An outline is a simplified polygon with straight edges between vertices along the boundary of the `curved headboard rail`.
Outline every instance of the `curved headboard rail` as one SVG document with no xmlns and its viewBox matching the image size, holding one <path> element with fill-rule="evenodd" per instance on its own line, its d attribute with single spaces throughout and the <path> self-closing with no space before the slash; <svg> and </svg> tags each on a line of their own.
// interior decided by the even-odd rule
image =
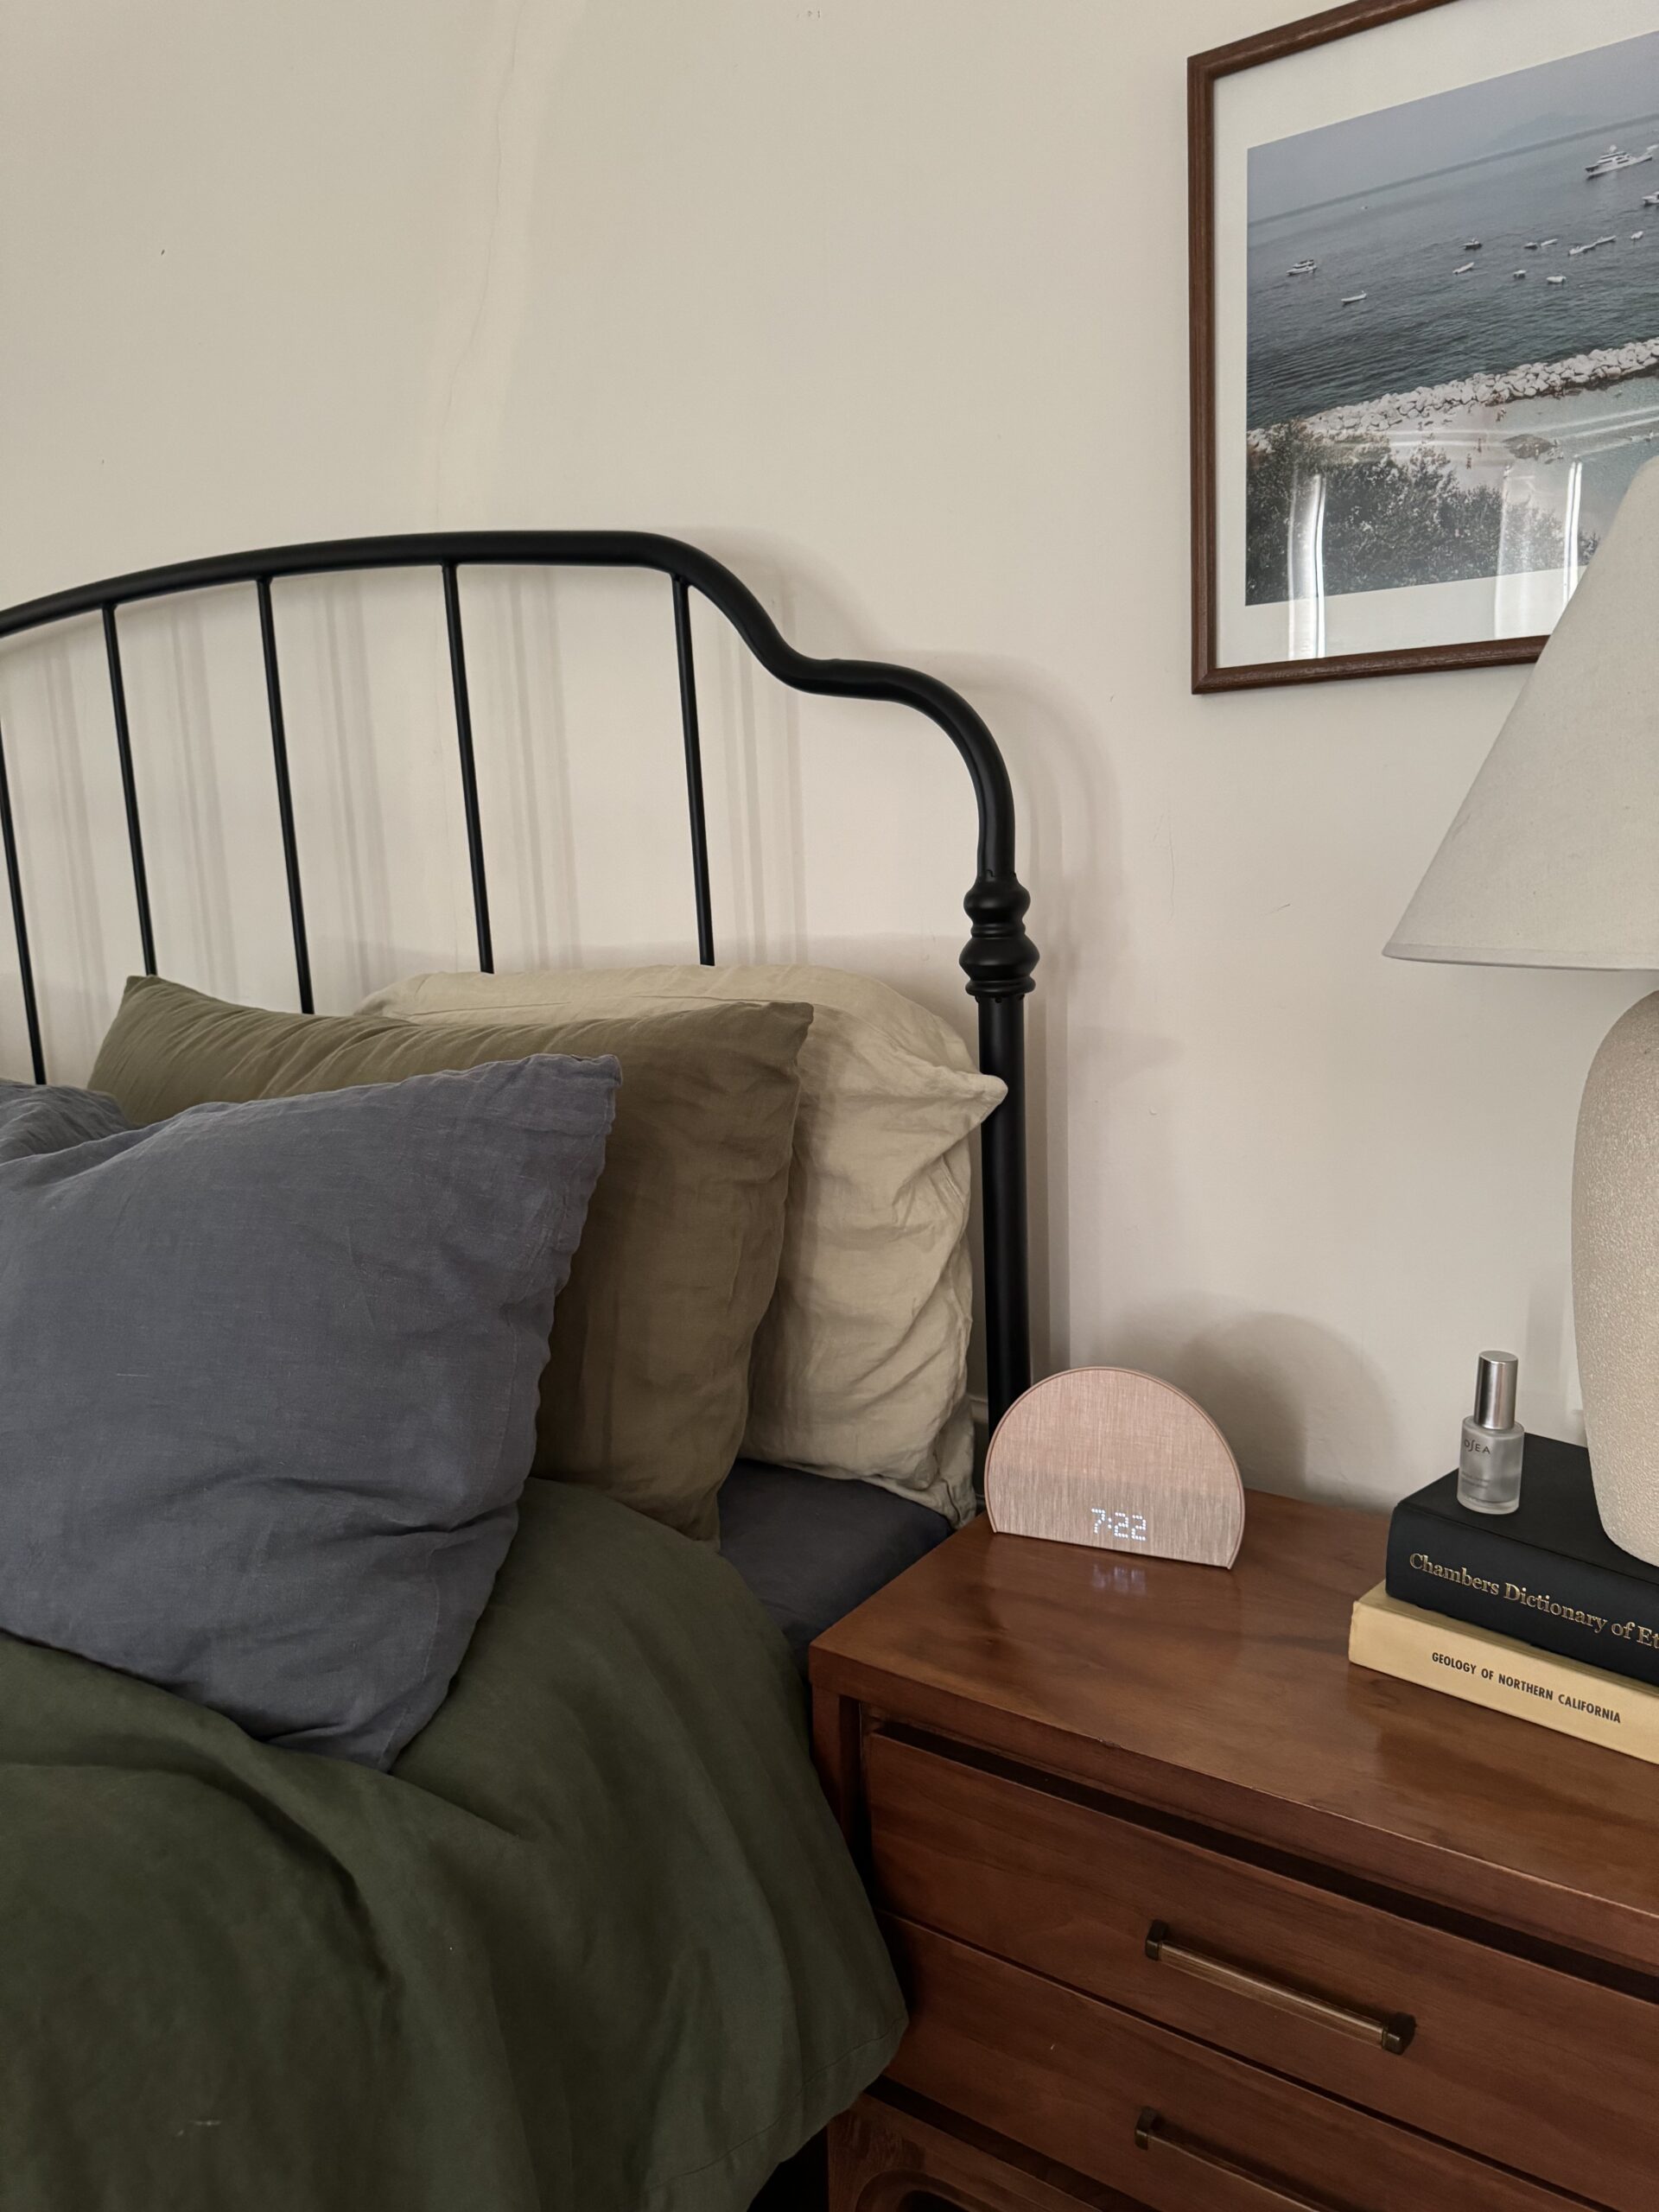
<svg viewBox="0 0 1659 2212">
<path fill-rule="evenodd" d="M 671 580 L 700 960 L 714 963 L 713 929 L 689 592 L 695 589 L 725 616 L 767 673 L 802 693 L 883 701 L 912 708 L 930 718 L 951 740 L 972 780 L 978 819 L 976 874 L 963 902 L 971 929 L 960 958 L 978 1014 L 981 1069 L 1002 1079 L 1008 1093 L 981 1132 L 988 1391 L 992 1424 L 1030 1382 L 1023 1004 L 1039 956 L 1023 925 L 1029 900 L 1015 868 L 1015 810 L 1005 762 L 984 721 L 958 693 L 932 675 L 894 664 L 806 656 L 790 645 L 756 595 L 725 565 L 696 546 L 654 532 L 581 531 L 425 531 L 301 543 L 175 563 L 62 590 L 0 611 L 0 642 L 80 617 L 102 622 L 143 967 L 156 973 L 148 875 L 122 670 L 118 609 L 143 601 L 250 584 L 257 593 L 277 801 L 301 1007 L 314 1005 L 271 594 L 276 580 L 378 569 L 437 568 L 442 580 L 480 968 L 494 965 L 457 569 L 469 566 L 634 568 L 661 572 Z M 47 1080 L 18 846 L 0 734 L 0 827 L 35 1079 Z"/>
</svg>

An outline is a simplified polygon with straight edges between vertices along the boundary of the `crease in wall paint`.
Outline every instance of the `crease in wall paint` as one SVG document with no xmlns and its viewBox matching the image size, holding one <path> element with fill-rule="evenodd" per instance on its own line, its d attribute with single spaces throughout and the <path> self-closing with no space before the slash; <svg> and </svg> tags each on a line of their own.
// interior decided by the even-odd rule
<svg viewBox="0 0 1659 2212">
<path fill-rule="evenodd" d="M 534 168 L 543 96 L 537 89 L 558 82 L 558 50 L 569 9 L 559 0 L 507 0 L 499 12 L 500 33 L 489 42 L 499 62 L 482 73 L 487 85 L 488 143 L 493 150 L 479 251 L 468 258 L 478 276 L 440 385 L 431 437 L 431 507 L 435 527 L 467 522 L 480 485 L 490 481 L 486 449 L 499 435 L 524 296 Z"/>
</svg>

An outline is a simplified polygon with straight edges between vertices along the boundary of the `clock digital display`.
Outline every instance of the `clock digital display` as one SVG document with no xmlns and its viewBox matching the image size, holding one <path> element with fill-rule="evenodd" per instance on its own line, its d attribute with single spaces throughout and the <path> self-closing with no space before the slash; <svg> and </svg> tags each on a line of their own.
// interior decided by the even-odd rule
<svg viewBox="0 0 1659 2212">
<path fill-rule="evenodd" d="M 1146 1515 L 1096 1505 L 1090 1508 L 1094 1531 L 1098 1535 L 1106 1535 L 1122 1541 L 1143 1544 L 1148 1541 Z"/>
</svg>

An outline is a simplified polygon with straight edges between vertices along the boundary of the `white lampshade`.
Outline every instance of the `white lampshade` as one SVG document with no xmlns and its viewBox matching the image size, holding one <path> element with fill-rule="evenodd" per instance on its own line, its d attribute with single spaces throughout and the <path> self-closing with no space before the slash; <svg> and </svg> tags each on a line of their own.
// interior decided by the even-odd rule
<svg viewBox="0 0 1659 2212">
<path fill-rule="evenodd" d="M 1659 461 L 1639 472 L 1385 950 L 1396 958 L 1568 968 L 1659 969 Z"/>
</svg>

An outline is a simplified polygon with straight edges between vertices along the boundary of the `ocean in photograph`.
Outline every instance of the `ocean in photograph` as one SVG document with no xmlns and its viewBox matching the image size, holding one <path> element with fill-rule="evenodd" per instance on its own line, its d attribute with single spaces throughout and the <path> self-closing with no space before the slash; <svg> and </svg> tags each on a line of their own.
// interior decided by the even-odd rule
<svg viewBox="0 0 1659 2212">
<path fill-rule="evenodd" d="M 1569 594 L 1641 464 L 1659 451 L 1659 35 L 1649 35 L 1251 148 L 1248 162 L 1246 601 L 1255 604 L 1554 571 Z"/>
<path fill-rule="evenodd" d="M 1609 133 L 1522 149 L 1452 170 L 1249 223 L 1247 418 L 1258 429 L 1387 394 L 1659 336 L 1659 206 L 1643 202 L 1659 193 L 1659 110 Z M 1613 142 L 1643 157 L 1634 166 L 1589 179 L 1585 171 Z"/>
</svg>

